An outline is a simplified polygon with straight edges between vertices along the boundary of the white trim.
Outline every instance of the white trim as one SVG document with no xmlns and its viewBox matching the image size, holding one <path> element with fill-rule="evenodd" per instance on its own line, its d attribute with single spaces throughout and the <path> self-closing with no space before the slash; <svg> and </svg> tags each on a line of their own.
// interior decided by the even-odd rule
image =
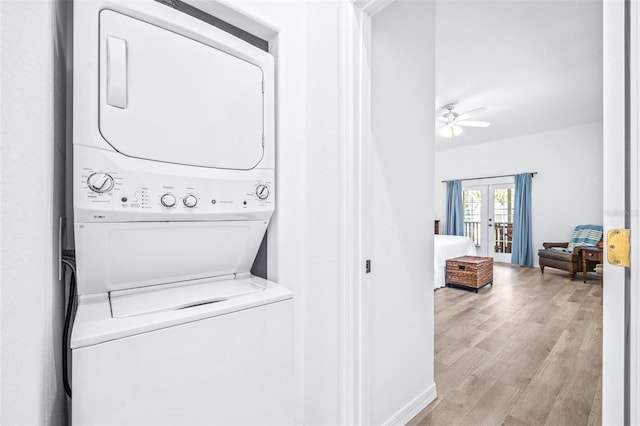
<svg viewBox="0 0 640 426">
<path fill-rule="evenodd" d="M 640 111 L 638 102 L 639 98 L 639 77 L 640 67 L 638 51 L 640 44 L 639 24 L 640 20 L 640 8 L 637 3 L 632 1 L 630 5 L 630 47 L 629 51 L 630 85 L 628 89 L 630 97 L 630 190 L 630 206 L 631 212 L 638 212 L 639 205 L 640 183 L 638 165 L 640 161 L 640 152 L 638 148 L 638 142 L 640 134 L 638 115 Z M 640 264 L 640 254 L 637 249 L 631 249 L 630 313 L 630 340 L 629 349 L 630 353 L 629 374 L 630 386 L 629 393 L 629 423 L 635 425 L 640 424 L 640 324 L 638 314 L 640 307 L 640 291 L 638 287 L 638 268 Z M 640 221 L 637 214 L 632 214 L 630 219 L 631 243 L 633 248 L 640 247 L 638 236 L 640 229 Z"/>
<path fill-rule="evenodd" d="M 342 220 L 341 224 L 343 238 L 340 249 L 342 262 L 341 266 L 342 286 L 341 304 L 339 312 L 342 326 L 340 336 L 340 423 L 346 425 L 358 424 L 359 391 L 355 378 L 359 376 L 358 319 L 354 317 L 358 312 L 354 307 L 357 303 L 356 287 L 359 276 L 353 267 L 357 256 L 355 247 L 351 242 L 358 239 L 353 216 L 356 210 L 354 203 L 354 195 L 357 191 L 357 185 L 354 181 L 358 176 L 352 172 L 355 168 L 353 146 L 357 143 L 354 136 L 355 110 L 353 77 L 355 60 L 352 54 L 355 50 L 353 32 L 355 31 L 354 18 L 355 13 L 347 2 L 343 2 L 339 37 L 341 45 L 340 66 L 342 71 L 341 80 L 340 100 L 341 118 L 340 127 L 343 149 L 340 160 L 340 166 L 342 181 Z"/>
<path fill-rule="evenodd" d="M 372 17 L 379 13 L 388 6 L 394 2 L 394 0 L 353 0 L 354 6 L 361 10 L 365 13 L 370 17 Z"/>
<path fill-rule="evenodd" d="M 360 236 L 359 247 L 361 254 L 361 260 L 359 272 L 361 278 L 359 283 L 361 331 L 360 341 L 361 353 L 360 358 L 362 374 L 361 378 L 362 404 L 362 424 L 371 424 L 372 401 L 371 388 L 372 367 L 368 344 L 372 339 L 371 292 L 368 290 L 371 284 L 370 276 L 365 273 L 364 265 L 367 257 L 366 248 L 370 246 L 371 232 L 371 218 L 367 210 L 368 204 L 368 194 L 365 182 L 371 182 L 371 154 L 372 126 L 371 109 L 372 105 L 371 86 L 371 70 L 370 65 L 371 59 L 372 19 L 371 15 L 363 14 L 361 21 L 362 41 L 360 56 L 361 75 L 360 88 L 360 143 L 359 147 L 360 171 L 359 203 L 360 213 Z"/>
<path fill-rule="evenodd" d="M 343 231 L 341 275 L 344 281 L 341 309 L 342 330 L 341 335 L 341 392 L 342 396 L 341 419 L 342 424 L 349 425 L 368 424 L 368 375 L 363 373 L 366 369 L 366 359 L 363 355 L 363 337 L 366 323 L 363 319 L 363 284 L 364 280 L 363 229 L 362 144 L 365 137 L 366 121 L 367 114 L 363 111 L 363 107 L 368 107 L 368 74 L 369 70 L 367 58 L 368 34 L 370 27 L 370 16 L 354 4 L 345 2 L 341 37 L 343 52 L 342 57 L 342 97 L 341 102 L 343 119 L 341 129 L 344 140 L 341 162 L 343 181 L 342 205 Z"/>
<path fill-rule="evenodd" d="M 393 426 L 399 426 L 406 425 L 411 420 L 432 402 L 437 398 L 436 384 L 434 383 L 426 389 L 408 404 L 384 422 L 384 425 Z"/>
</svg>

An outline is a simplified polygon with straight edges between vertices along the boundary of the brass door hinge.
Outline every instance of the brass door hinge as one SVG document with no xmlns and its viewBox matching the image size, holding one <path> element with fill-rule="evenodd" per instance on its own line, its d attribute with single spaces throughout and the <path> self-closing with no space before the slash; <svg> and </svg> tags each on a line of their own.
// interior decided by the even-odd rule
<svg viewBox="0 0 640 426">
<path fill-rule="evenodd" d="M 607 232 L 607 259 L 610 264 L 617 266 L 630 267 L 630 229 L 613 229 Z"/>
</svg>

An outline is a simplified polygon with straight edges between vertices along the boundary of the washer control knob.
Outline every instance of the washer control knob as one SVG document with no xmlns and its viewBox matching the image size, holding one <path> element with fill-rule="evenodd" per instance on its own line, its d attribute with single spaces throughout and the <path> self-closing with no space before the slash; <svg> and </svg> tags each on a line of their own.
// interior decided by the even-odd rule
<svg viewBox="0 0 640 426">
<path fill-rule="evenodd" d="M 113 188 L 114 184 L 114 179 L 108 173 L 100 172 L 95 172 L 90 175 L 87 180 L 88 187 L 94 192 L 99 193 L 105 193 L 109 191 Z"/>
<path fill-rule="evenodd" d="M 188 195 L 183 198 L 183 202 L 186 207 L 191 208 L 195 207 L 197 203 L 197 198 L 193 195 Z"/>
<path fill-rule="evenodd" d="M 161 204 L 165 207 L 174 207 L 176 203 L 176 199 L 174 195 L 167 193 L 161 196 Z"/>
<path fill-rule="evenodd" d="M 264 200 L 268 198 L 270 194 L 270 191 L 268 186 L 263 184 L 261 184 L 256 187 L 256 194 L 257 196 L 260 200 Z"/>
</svg>

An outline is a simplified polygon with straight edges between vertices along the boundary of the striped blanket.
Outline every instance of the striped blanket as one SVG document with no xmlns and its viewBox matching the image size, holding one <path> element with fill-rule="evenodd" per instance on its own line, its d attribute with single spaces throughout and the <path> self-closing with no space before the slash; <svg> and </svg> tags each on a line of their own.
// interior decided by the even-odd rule
<svg viewBox="0 0 640 426">
<path fill-rule="evenodd" d="M 567 248 L 553 248 L 554 250 L 568 252 L 572 253 L 576 246 L 596 246 L 601 239 L 603 234 L 603 227 L 599 225 L 579 225 L 574 230 Z"/>
</svg>

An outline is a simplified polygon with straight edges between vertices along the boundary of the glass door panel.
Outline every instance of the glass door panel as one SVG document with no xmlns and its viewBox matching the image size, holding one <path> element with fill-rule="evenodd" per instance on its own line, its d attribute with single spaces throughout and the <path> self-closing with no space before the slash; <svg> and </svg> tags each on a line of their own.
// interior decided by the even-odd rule
<svg viewBox="0 0 640 426">
<path fill-rule="evenodd" d="M 488 231 L 490 252 L 489 256 L 493 257 L 496 262 L 510 262 L 511 258 L 513 234 L 514 200 L 514 186 L 510 184 L 508 185 L 493 185 L 489 186 L 489 192 L 491 200 L 489 208 L 488 223 Z"/>
<path fill-rule="evenodd" d="M 464 235 L 472 239 L 479 254 L 483 253 L 483 228 L 484 230 L 483 221 L 483 199 L 487 198 L 483 196 L 483 191 L 480 189 L 469 189 L 463 191 L 464 228 Z"/>
</svg>

